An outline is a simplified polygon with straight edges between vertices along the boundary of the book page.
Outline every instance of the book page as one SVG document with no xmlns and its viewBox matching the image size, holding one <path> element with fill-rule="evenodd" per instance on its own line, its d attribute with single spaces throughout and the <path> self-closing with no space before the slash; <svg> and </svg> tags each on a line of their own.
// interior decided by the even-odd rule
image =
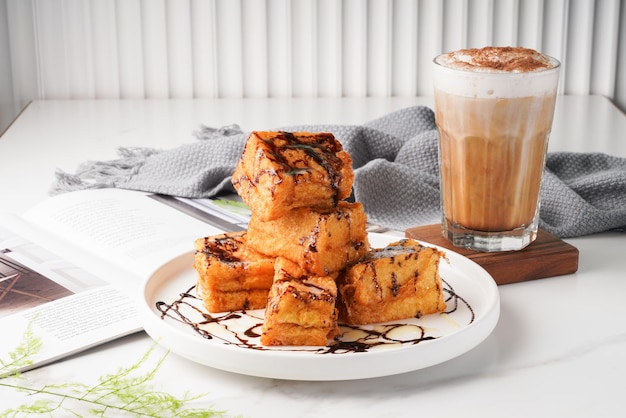
<svg viewBox="0 0 626 418">
<path fill-rule="evenodd" d="M 2 334 L 0 341 L 0 360 L 6 365 L 8 354 L 16 349 L 22 341 L 26 331 L 30 325 L 34 337 L 42 343 L 40 351 L 31 358 L 33 362 L 29 367 L 18 367 L 19 371 L 37 367 L 63 357 L 140 330 L 141 326 L 137 306 L 137 293 L 107 283 L 104 279 L 82 269 L 44 248 L 0 226 L 0 327 Z"/>
<path fill-rule="evenodd" d="M 28 327 L 31 326 L 34 337 L 41 341 L 42 345 L 40 351 L 31 357 L 32 362 L 29 366 L 21 367 L 16 370 L 21 372 L 44 365 L 90 348 L 142 330 L 135 299 L 124 292 L 112 286 L 107 286 L 72 295 L 13 315 L 0 318 L 0 326 L 3 331 L 3 336 L 0 340 L 0 354 L 5 362 L 5 356 L 16 349 L 22 340 Z"/>
<path fill-rule="evenodd" d="M 88 253 L 125 269 L 143 278 L 147 277 L 159 267 L 175 257 L 193 250 L 193 241 L 198 238 L 223 232 L 219 229 L 150 198 L 147 193 L 117 189 L 98 189 L 72 192 L 56 196 L 31 209 L 23 215 L 24 219 L 49 233 L 48 241 L 57 237 L 70 245 L 80 247 L 76 254 Z M 74 256 L 72 260 L 80 265 L 82 261 Z"/>
</svg>

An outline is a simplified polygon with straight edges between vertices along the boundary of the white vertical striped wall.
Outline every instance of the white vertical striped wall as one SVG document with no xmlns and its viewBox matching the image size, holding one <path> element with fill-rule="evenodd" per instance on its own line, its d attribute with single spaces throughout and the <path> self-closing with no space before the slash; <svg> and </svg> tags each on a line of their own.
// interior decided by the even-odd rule
<svg viewBox="0 0 626 418">
<path fill-rule="evenodd" d="M 406 96 L 431 94 L 430 63 L 433 56 L 445 50 L 488 45 L 520 45 L 537 49 L 560 59 L 563 63 L 562 92 L 574 94 L 601 94 L 613 99 L 622 109 L 626 109 L 626 6 L 617 0 L 230 0 L 6 0 L 13 92 L 16 102 L 23 104 L 31 99 L 118 98 L 185 98 L 311 96 Z"/>
</svg>

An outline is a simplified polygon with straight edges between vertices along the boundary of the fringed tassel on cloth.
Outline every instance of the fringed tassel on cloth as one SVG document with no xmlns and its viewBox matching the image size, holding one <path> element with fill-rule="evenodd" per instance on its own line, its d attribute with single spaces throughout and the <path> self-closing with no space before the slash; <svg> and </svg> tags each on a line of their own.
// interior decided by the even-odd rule
<svg viewBox="0 0 626 418">
<path fill-rule="evenodd" d="M 235 124 L 224 126 L 219 128 L 209 127 L 202 124 L 199 129 L 194 132 L 194 136 L 200 140 L 208 140 L 216 138 L 222 138 L 226 136 L 231 136 L 241 134 L 243 133 L 239 125 Z"/>
<path fill-rule="evenodd" d="M 108 188 L 114 188 L 120 183 L 126 182 L 134 175 L 136 175 L 149 157 L 161 153 L 162 151 L 150 148 L 134 147 L 120 147 L 117 151 L 120 158 L 115 160 L 105 161 L 88 161 L 81 164 L 77 169 L 75 174 L 71 174 L 58 169 L 55 173 L 56 181 L 50 191 L 50 195 L 54 195 L 66 192 L 89 189 Z"/>
</svg>

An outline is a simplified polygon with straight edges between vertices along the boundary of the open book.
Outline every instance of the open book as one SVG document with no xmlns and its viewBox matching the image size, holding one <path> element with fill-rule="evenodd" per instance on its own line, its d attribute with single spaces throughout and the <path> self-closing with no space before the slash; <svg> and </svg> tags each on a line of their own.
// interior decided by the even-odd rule
<svg viewBox="0 0 626 418">
<path fill-rule="evenodd" d="M 6 360 L 6 355 L 19 345 L 26 330 L 31 325 L 35 336 L 42 341 L 42 347 L 31 365 L 20 370 L 37 367 L 97 345 L 141 330 L 136 304 L 141 283 L 160 267 L 176 257 L 193 250 L 193 241 L 197 238 L 230 230 L 246 229 L 248 214 L 236 201 L 203 199 L 197 200 L 181 199 L 117 189 L 98 189 L 67 193 L 50 198 L 20 216 L 8 213 L 0 214 L 0 330 L 0 359 Z"/>
</svg>

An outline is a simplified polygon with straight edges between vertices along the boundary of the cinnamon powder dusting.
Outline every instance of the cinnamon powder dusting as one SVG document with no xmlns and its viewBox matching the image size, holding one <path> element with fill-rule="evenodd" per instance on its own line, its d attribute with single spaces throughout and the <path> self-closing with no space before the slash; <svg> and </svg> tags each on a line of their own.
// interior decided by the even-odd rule
<svg viewBox="0 0 626 418">
<path fill-rule="evenodd" d="M 491 46 L 482 48 L 464 49 L 447 54 L 448 66 L 455 68 L 474 69 L 474 70 L 481 69 L 488 71 L 501 72 L 529 72 L 552 68 L 554 67 L 554 63 L 546 56 L 532 49 L 520 47 L 496 47 Z"/>
</svg>

